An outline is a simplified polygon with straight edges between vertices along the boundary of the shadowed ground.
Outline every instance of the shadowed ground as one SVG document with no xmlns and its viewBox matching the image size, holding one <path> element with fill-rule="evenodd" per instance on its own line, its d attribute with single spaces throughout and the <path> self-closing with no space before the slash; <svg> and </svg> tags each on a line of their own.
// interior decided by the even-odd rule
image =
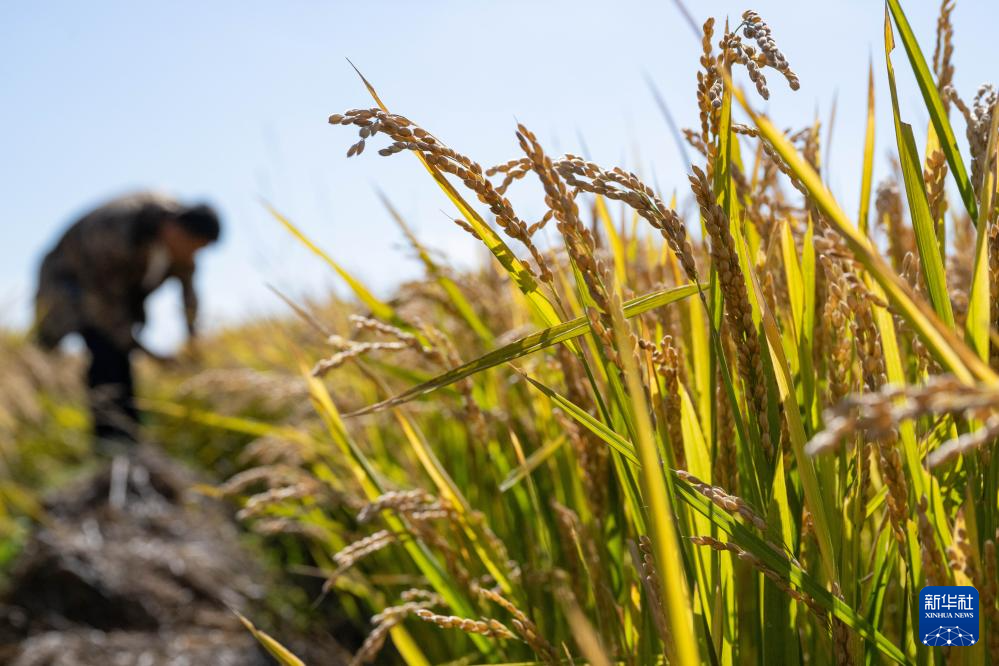
<svg viewBox="0 0 999 666">
<path fill-rule="evenodd" d="M 266 575 L 239 542 L 238 531 L 221 505 L 189 491 L 198 479 L 187 469 L 148 445 L 120 457 L 48 499 L 49 522 L 33 536 L 12 571 L 0 605 L 0 663 L 16 666 L 77 666 L 91 664 L 116 666 L 261 666 L 272 663 L 229 608 L 252 615 L 253 606 L 264 597 Z M 337 646 L 313 646 L 322 651 L 320 664 L 340 664 Z"/>
</svg>

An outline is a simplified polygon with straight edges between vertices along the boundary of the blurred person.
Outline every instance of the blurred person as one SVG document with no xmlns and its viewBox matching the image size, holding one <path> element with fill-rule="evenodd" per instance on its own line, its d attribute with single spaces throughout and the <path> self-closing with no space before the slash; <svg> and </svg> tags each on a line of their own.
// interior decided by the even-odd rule
<svg viewBox="0 0 999 666">
<path fill-rule="evenodd" d="M 72 333 L 80 334 L 91 355 L 86 380 L 96 443 L 133 442 L 137 440 L 138 412 L 134 402 L 134 388 L 131 353 L 137 349 L 160 361 L 171 361 L 146 349 L 135 336 L 146 320 L 145 299 L 168 279 L 175 278 L 181 283 L 189 342 L 195 338 L 198 300 L 193 284 L 196 252 L 220 238 L 220 221 L 215 211 L 205 204 L 185 205 L 170 197 L 151 193 L 137 193 L 113 199 L 93 210 L 72 224 L 41 263 L 36 300 L 36 338 L 45 349 L 54 350 L 63 338 Z"/>
</svg>

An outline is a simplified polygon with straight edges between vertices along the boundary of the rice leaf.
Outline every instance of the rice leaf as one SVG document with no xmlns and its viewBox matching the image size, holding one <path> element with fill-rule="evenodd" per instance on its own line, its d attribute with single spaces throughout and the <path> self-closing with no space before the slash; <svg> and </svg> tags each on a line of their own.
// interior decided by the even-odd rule
<svg viewBox="0 0 999 666">
<path fill-rule="evenodd" d="M 626 283 L 627 277 L 626 273 L 627 261 L 625 254 L 624 245 L 611 217 L 604 197 L 597 195 L 594 199 L 594 204 L 597 215 L 602 224 L 606 236 L 610 244 L 614 261 L 614 271 L 616 280 L 622 284 Z"/>
<path fill-rule="evenodd" d="M 747 103 L 741 91 L 736 90 L 736 97 L 766 140 L 771 144 L 808 191 L 815 204 L 827 218 L 831 225 L 843 238 L 855 257 L 882 287 L 889 301 L 920 336 L 941 365 L 964 382 L 971 383 L 977 379 L 990 384 L 999 383 L 999 377 L 943 323 L 892 269 L 874 249 L 869 239 L 860 233 L 848 218 L 815 172 L 783 134 L 763 115 L 755 112 Z"/>
<path fill-rule="evenodd" d="M 508 594 L 513 588 L 506 571 L 502 565 L 496 561 L 496 554 L 491 552 L 480 530 L 475 527 L 469 517 L 472 511 L 470 504 L 443 465 L 416 424 L 401 409 L 395 408 L 393 413 L 411 447 L 424 470 L 433 481 L 440 497 L 447 500 L 454 510 L 467 537 L 472 543 L 482 562 L 498 585 Z"/>
<path fill-rule="evenodd" d="M 802 285 L 804 301 L 802 335 L 799 352 L 800 361 L 799 363 L 804 407 L 814 429 L 819 421 L 816 381 L 817 375 L 813 359 L 814 340 L 816 328 L 816 258 L 814 242 L 814 228 L 813 221 L 810 215 L 804 236 L 801 259 Z"/>
<path fill-rule="evenodd" d="M 512 488 L 539 467 L 558 451 L 562 448 L 566 441 L 565 437 L 558 437 L 547 442 L 530 454 L 525 460 L 523 464 L 511 470 L 499 485 L 499 492 L 506 492 Z"/>
<path fill-rule="evenodd" d="M 893 66 L 891 60 L 891 54 L 895 46 L 889 17 L 886 10 L 885 19 L 885 52 L 894 123 L 901 169 L 924 280 L 934 309 L 945 325 L 954 328 L 954 320 L 943 262 L 944 252 L 939 243 L 936 231 L 936 223 L 929 209 L 922 172 L 921 165 L 911 126 L 901 121 Z"/>
<path fill-rule="evenodd" d="M 312 400 L 323 420 L 332 439 L 350 465 L 351 469 L 369 501 L 373 501 L 386 492 L 374 467 L 349 434 L 339 412 L 324 384 L 304 367 L 300 370 L 308 385 Z M 474 613 L 473 607 L 463 592 L 450 579 L 442 566 L 423 542 L 416 539 L 406 539 L 401 542 L 403 547 L 432 586 L 456 612 L 468 616 Z M 402 520 L 389 512 L 384 512 L 383 517 L 388 528 L 397 533 L 408 531 Z M 471 638 L 484 653 L 492 651 L 491 644 L 481 636 L 472 634 Z"/>
<path fill-rule="evenodd" d="M 440 375 L 429 381 L 407 390 L 396 396 L 345 415 L 350 418 L 397 406 L 482 371 L 513 360 L 559 343 L 570 340 L 586 332 L 590 325 L 584 316 L 571 320 L 524 337 Z M 633 317 L 659 307 L 684 299 L 697 292 L 697 285 L 685 285 L 652 292 L 628 301 L 625 305 L 625 317 Z"/>
<path fill-rule="evenodd" d="M 671 480 L 680 500 L 706 518 L 717 528 L 733 538 L 734 542 L 758 558 L 789 582 L 802 587 L 822 606 L 833 613 L 864 638 L 873 642 L 874 646 L 886 656 L 899 663 L 907 663 L 903 654 L 893 643 L 853 609 L 829 594 L 824 585 L 794 566 L 778 554 L 749 528 L 743 525 L 730 515 L 721 511 L 702 495 L 697 492 L 672 471 Z M 623 454 L 628 451 L 634 457 L 634 448 L 632 444 L 583 410 L 538 381 L 525 376 L 531 384 L 558 403 L 575 420 Z"/>
<path fill-rule="evenodd" d="M 304 662 L 268 634 L 256 628 L 253 623 L 243 615 L 237 611 L 233 610 L 243 625 L 251 634 L 281 666 L 306 666 Z"/>
<path fill-rule="evenodd" d="M 374 317 L 402 326 L 409 327 L 406 323 L 398 318 L 393 308 L 376 297 L 359 281 L 355 278 L 306 236 L 301 230 L 269 204 L 265 204 L 266 208 L 277 221 L 307 248 L 326 262 L 348 285 L 357 297 L 371 312 Z"/>
<path fill-rule="evenodd" d="M 639 465 L 639 460 L 631 443 L 585 411 L 557 392 L 538 381 L 525 374 L 521 373 L 524 378 L 570 416 L 597 436 L 619 453 L 629 462 L 635 465 Z"/>
<path fill-rule="evenodd" d="M 815 536 L 818 543 L 823 571 L 829 581 L 838 582 L 836 559 L 831 538 L 832 531 L 829 525 L 830 509 L 825 500 L 814 470 L 814 462 L 805 452 L 807 441 L 800 415 L 800 408 L 796 400 L 793 380 L 781 342 L 779 329 L 763 298 L 756 275 L 748 263 L 744 268 L 751 285 L 750 298 L 755 299 L 762 312 L 762 326 L 773 364 L 773 372 L 778 388 L 791 446 L 808 509 L 812 515 L 815 526 Z M 739 251 L 745 251 L 744 243 Z"/>
<path fill-rule="evenodd" d="M 790 302 L 790 311 L 792 318 L 792 327 L 795 343 L 800 345 L 804 332 L 804 318 L 805 298 L 802 271 L 798 261 L 797 253 L 789 224 L 785 221 L 780 227 L 780 234 L 781 248 Z"/>
<path fill-rule="evenodd" d="M 138 407 L 144 411 L 161 414 L 176 419 L 183 419 L 210 427 L 257 437 L 274 436 L 305 444 L 312 444 L 316 441 L 306 433 L 296 428 L 258 420 L 247 417 L 227 415 L 183 404 L 140 397 L 136 402 Z"/>
<path fill-rule="evenodd" d="M 426 270 L 428 275 L 438 283 L 448 296 L 455 308 L 469 326 L 485 344 L 491 345 L 494 339 L 492 333 L 479 317 L 472 306 L 454 281 L 446 275 L 432 258 L 427 250 L 409 227 L 404 218 L 392 204 L 384 192 L 378 189 L 378 196 L 394 221 L 395 221 L 417 253 Z"/>
<path fill-rule="evenodd" d="M 964 165 L 956 140 L 933 77 L 926 62 L 925 58 L 898 0 L 887 0 L 886 18 L 889 10 L 899 31 L 900 36 L 932 123 L 957 185 L 966 208 L 973 221 L 978 221 L 978 208 L 973 188 Z"/>
<path fill-rule="evenodd" d="M 969 295 L 968 312 L 966 322 L 966 336 L 984 361 L 988 361 L 991 332 L 991 304 L 993 296 L 990 292 L 990 252 L 994 251 L 989 245 L 989 223 L 979 225 L 977 230 L 975 256 L 972 271 L 972 283 Z M 984 220 L 989 221 L 993 203 L 992 198 L 995 185 L 995 176 L 992 169 L 988 168 L 981 192 L 983 209 L 985 213 Z M 994 155 L 996 148 L 997 127 L 999 127 L 999 112 L 993 110 L 986 155 Z"/>
<path fill-rule="evenodd" d="M 630 352 L 632 341 L 623 309 L 612 307 L 610 312 L 617 348 L 625 352 L 620 354 L 627 390 L 632 402 L 632 415 L 638 439 L 636 448 L 641 464 L 640 473 L 642 496 L 648 513 L 653 550 L 659 571 L 679 573 L 684 570 L 684 560 L 677 535 L 673 512 L 673 499 L 668 490 L 665 476 L 659 463 L 660 454 L 654 438 L 645 391 L 634 357 Z M 660 576 L 660 593 L 673 643 L 666 646 L 666 652 L 675 658 L 670 660 L 682 664 L 695 664 L 701 659 L 691 611 L 690 595 L 686 578 L 682 575 L 674 575 L 668 583 L 665 576 Z"/>
<path fill-rule="evenodd" d="M 861 184 L 858 223 L 859 232 L 865 235 L 869 234 L 868 223 L 872 185 L 875 142 L 875 96 L 873 62 L 869 62 L 867 115 L 863 159 L 861 175 Z"/>
<path fill-rule="evenodd" d="M 787 582 L 799 587 L 815 599 L 818 604 L 832 613 L 887 657 L 898 663 L 909 663 L 900 649 L 854 609 L 831 594 L 820 581 L 816 580 L 812 575 L 793 564 L 784 556 L 777 552 L 751 530 L 727 513 L 719 511 L 710 501 L 674 475 L 673 482 L 678 497 L 692 508 L 709 518 L 716 527 L 732 538 L 733 542 L 757 558 Z"/>
</svg>

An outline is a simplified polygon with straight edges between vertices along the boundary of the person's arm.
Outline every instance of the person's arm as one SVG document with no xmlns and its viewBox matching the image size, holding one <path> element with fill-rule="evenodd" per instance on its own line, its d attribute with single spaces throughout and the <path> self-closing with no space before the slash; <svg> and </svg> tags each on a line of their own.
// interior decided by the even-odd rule
<svg viewBox="0 0 999 666">
<path fill-rule="evenodd" d="M 179 267 L 176 271 L 177 276 L 181 283 L 183 303 L 186 324 L 189 338 L 195 338 L 197 331 L 197 319 L 199 303 L 197 294 L 194 288 L 193 280 L 195 265 L 192 263 L 189 265 Z"/>
</svg>

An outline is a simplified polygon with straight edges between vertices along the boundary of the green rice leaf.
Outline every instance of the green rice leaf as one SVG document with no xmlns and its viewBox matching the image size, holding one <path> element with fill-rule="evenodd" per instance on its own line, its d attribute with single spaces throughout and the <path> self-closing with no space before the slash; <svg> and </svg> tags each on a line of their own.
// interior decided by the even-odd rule
<svg viewBox="0 0 999 666">
<path fill-rule="evenodd" d="M 304 662 L 268 634 L 256 628 L 253 623 L 237 611 L 233 610 L 243 625 L 251 634 L 281 666 L 306 666 Z"/>
<path fill-rule="evenodd" d="M 929 209 L 920 161 L 911 126 L 901 121 L 893 66 L 891 60 L 891 53 L 895 45 L 890 21 L 886 11 L 885 20 L 885 53 L 895 130 L 901 169 L 924 280 L 933 308 L 946 326 L 954 328 L 954 320 L 943 264 L 944 250 L 940 247 L 936 231 L 936 224 Z"/>
<path fill-rule="evenodd" d="M 419 240 L 385 194 L 380 189 L 377 194 L 390 215 L 400 228 L 412 246 L 416 251 L 428 274 L 438 283 L 448 296 L 457 311 L 469 326 L 484 343 L 491 345 L 494 337 L 489 329 L 481 320 L 458 286 L 452 279 L 445 274 L 433 259 L 428 251 Z"/>
<path fill-rule="evenodd" d="M 560 394 L 542 383 L 522 373 L 523 377 L 534 387 L 545 395 L 574 419 L 581 424 L 623 456 L 627 461 L 635 465 L 639 465 L 639 460 L 630 441 L 623 437 Z"/>
<path fill-rule="evenodd" d="M 477 373 L 582 335 L 590 328 L 586 317 L 578 317 L 570 321 L 531 334 L 491 352 L 391 398 L 345 415 L 351 417 L 371 413 L 402 404 Z M 690 284 L 656 291 L 628 301 L 625 305 L 625 317 L 633 317 L 659 307 L 684 299 L 697 292 L 697 285 Z"/>
<path fill-rule="evenodd" d="M 984 362 L 988 360 L 991 334 L 991 301 L 995 296 L 990 293 L 990 263 L 989 254 L 993 249 L 989 247 L 989 224 L 980 224 L 977 231 L 975 257 L 972 272 L 972 283 L 969 295 L 968 313 L 966 321 L 966 335 Z M 992 208 L 992 199 L 995 182 L 994 172 L 989 169 L 982 187 L 981 197 L 986 220 L 991 219 L 989 214 Z M 997 129 L 999 121 L 999 112 L 993 111 L 992 122 L 987 143 L 987 155 L 994 155 L 996 148 Z"/>
<path fill-rule="evenodd" d="M 558 437 L 547 442 L 527 456 L 523 464 L 513 469 L 509 473 L 499 485 L 500 492 L 506 492 L 533 472 L 558 451 L 566 442 L 565 437 Z"/>
<path fill-rule="evenodd" d="M 297 239 L 307 248 L 328 264 L 348 285 L 357 297 L 371 312 L 376 318 L 409 328 L 407 324 L 398 318 L 393 308 L 376 297 L 359 281 L 355 278 L 312 241 L 295 225 L 291 221 L 269 205 L 265 204 L 269 212 Z"/>
<path fill-rule="evenodd" d="M 872 185 L 875 142 L 875 95 L 873 62 L 869 62 L 867 114 L 861 181 L 860 202 L 859 206 L 858 227 L 861 233 L 865 235 L 869 234 L 868 223 Z"/>
<path fill-rule="evenodd" d="M 876 251 L 869 238 L 858 231 L 813 169 L 782 132 L 777 129 L 770 120 L 752 109 L 741 92 L 737 90 L 735 95 L 742 107 L 750 116 L 764 138 L 770 143 L 807 190 L 815 204 L 845 241 L 854 256 L 883 288 L 889 301 L 920 336 L 941 365 L 963 382 L 971 383 L 977 379 L 992 384 L 999 383 L 999 377 L 961 340 L 935 314 L 892 269 Z"/>
<path fill-rule="evenodd" d="M 900 36 L 932 123 L 957 185 L 966 208 L 973 221 L 978 221 L 978 208 L 973 188 L 964 165 L 955 137 L 936 85 L 925 58 L 898 0 L 887 0 L 886 18 L 889 11 L 899 31 Z"/>
</svg>

